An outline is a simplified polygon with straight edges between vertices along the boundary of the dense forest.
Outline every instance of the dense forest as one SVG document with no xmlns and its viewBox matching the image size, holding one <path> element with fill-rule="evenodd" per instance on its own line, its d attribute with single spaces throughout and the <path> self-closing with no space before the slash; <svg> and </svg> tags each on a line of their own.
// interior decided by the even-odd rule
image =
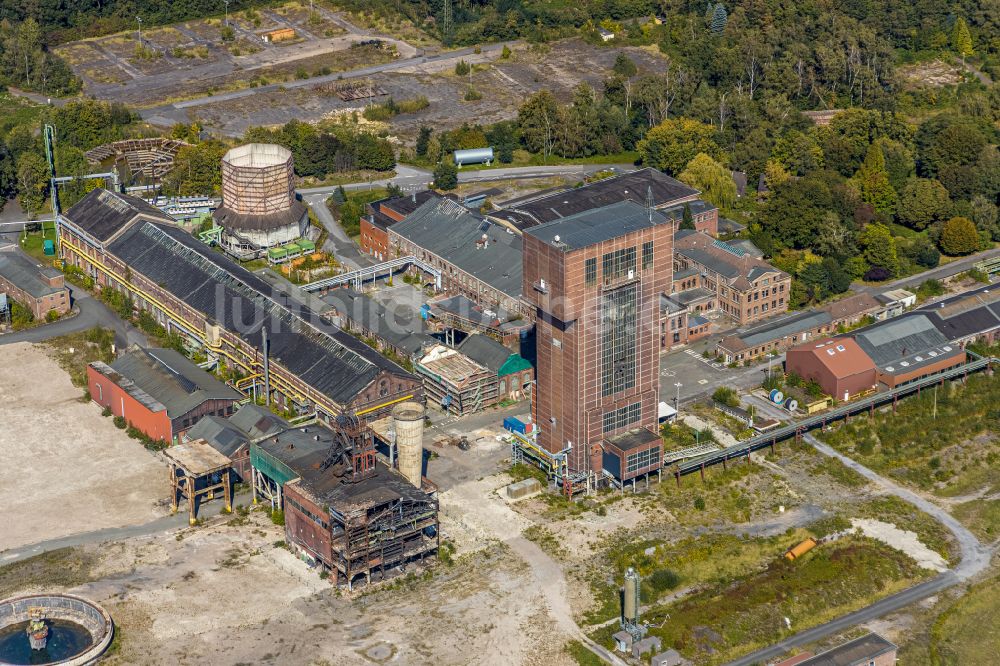
<svg viewBox="0 0 1000 666">
<path fill-rule="evenodd" d="M 793 305 L 805 305 L 844 291 L 852 279 L 886 280 L 937 265 L 942 255 L 966 255 L 1000 241 L 1000 154 L 997 149 L 1000 112 L 1000 0 L 963 0 L 957 3 L 850 0 L 835 4 L 811 1 L 665 2 L 590 0 L 575 3 L 514 0 L 344 0 L 361 11 L 405 15 L 444 42 L 456 45 L 519 38 L 544 59 L 550 39 L 572 35 L 620 52 L 596 86 L 582 84 L 565 100 L 543 90 L 525 99 L 510 121 L 448 129 L 422 127 L 414 145 L 403 148 L 401 159 L 434 168 L 437 185 L 454 188 L 457 178 L 448 156 L 455 149 L 493 145 L 501 163 L 629 155 L 694 185 L 726 215 L 745 223 L 748 235 L 778 266 L 796 276 Z M 109 0 L 77 3 L 69 14 L 48 0 L 24 4 L 0 0 L 0 62 L 5 83 L 41 90 L 73 90 L 74 79 L 45 45 L 89 30 L 102 30 L 141 11 L 148 23 L 168 22 L 217 12 L 203 0 L 172 3 Z M 279 128 L 252 128 L 243 139 L 279 143 L 292 149 L 298 175 L 319 179 L 355 171 L 388 171 L 398 156 L 386 137 L 357 131 L 356 125 L 291 123 Z M 75 173 L 86 167 L 82 152 L 100 143 L 144 130 L 126 108 L 84 101 L 41 112 L 59 128 L 57 159 L 61 173 Z M 0 187 L 7 196 L 17 192 L 26 208 L 36 212 L 46 199 L 45 167 L 35 124 L 6 125 L 0 143 Z M 196 126 L 177 126 L 173 134 L 194 144 L 182 151 L 165 185 L 168 192 L 203 193 L 218 187 L 218 161 L 228 144 L 202 138 Z M 939 84 L 901 76 L 900 66 L 919 66 L 933 60 L 955 69 L 957 84 Z M 645 46 L 664 55 L 657 66 L 638 67 L 622 46 Z M 388 101 L 364 111 L 365 117 L 411 105 L 416 113 L 429 102 Z M 815 123 L 804 111 L 846 108 L 827 124 Z M 737 198 L 732 172 L 745 173 L 749 193 Z M 91 184 L 75 183 L 63 199 L 72 200 Z M 601 45 L 598 28 L 616 33 L 611 45 Z M 460 61 L 456 74 L 470 74 L 471 65 Z M 248 6 L 234 0 L 231 11 Z M 506 48 L 500 59 L 516 57 Z"/>
</svg>

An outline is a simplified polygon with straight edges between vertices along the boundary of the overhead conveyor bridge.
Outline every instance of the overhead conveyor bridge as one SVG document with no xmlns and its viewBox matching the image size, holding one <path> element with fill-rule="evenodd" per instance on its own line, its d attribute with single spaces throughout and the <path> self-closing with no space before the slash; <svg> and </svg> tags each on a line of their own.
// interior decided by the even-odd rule
<svg viewBox="0 0 1000 666">
<path fill-rule="evenodd" d="M 705 468 L 736 459 L 748 457 L 753 452 L 767 448 L 773 448 L 777 442 L 794 437 L 798 439 L 805 433 L 815 428 L 824 428 L 827 424 L 842 419 L 849 420 L 851 415 L 867 411 L 873 413 L 876 407 L 892 403 L 894 411 L 899 398 L 912 393 L 919 394 L 921 390 L 951 380 L 960 378 L 964 380 L 969 374 L 983 370 L 1000 361 L 1000 359 L 979 357 L 967 350 L 973 361 L 920 379 L 887 391 L 875 393 L 856 401 L 844 404 L 828 412 L 812 416 L 728 447 L 720 449 L 706 455 L 682 461 L 671 470 L 678 480 L 682 476 L 696 472 L 704 472 Z"/>
</svg>

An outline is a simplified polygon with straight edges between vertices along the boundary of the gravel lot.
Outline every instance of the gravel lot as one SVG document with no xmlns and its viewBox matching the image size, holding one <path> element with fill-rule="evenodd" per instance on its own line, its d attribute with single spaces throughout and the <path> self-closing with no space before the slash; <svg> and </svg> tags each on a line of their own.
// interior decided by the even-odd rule
<svg viewBox="0 0 1000 666">
<path fill-rule="evenodd" d="M 0 506 L 4 506 L 4 524 L 0 534 L 0 550 L 83 532 L 144 523 L 165 514 L 168 491 L 166 465 L 106 419 L 94 403 L 81 403 L 81 390 L 72 385 L 67 375 L 42 347 L 27 343 L 17 343 L 0 347 L 0 453 L 4 459 L 0 469 Z"/>
</svg>

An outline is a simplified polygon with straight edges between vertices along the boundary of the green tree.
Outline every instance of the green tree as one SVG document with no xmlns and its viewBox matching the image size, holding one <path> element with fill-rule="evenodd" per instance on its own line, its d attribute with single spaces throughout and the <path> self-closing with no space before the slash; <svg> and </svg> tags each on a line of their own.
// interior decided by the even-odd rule
<svg viewBox="0 0 1000 666">
<path fill-rule="evenodd" d="M 194 195 L 210 195 L 218 192 L 221 187 L 221 159 L 229 147 L 215 139 L 194 145 L 182 147 L 175 158 L 174 167 L 164 178 L 164 186 L 167 191 L 181 196 Z"/>
<path fill-rule="evenodd" d="M 454 70 L 456 75 L 461 76 L 465 76 L 470 74 L 471 70 L 471 65 L 467 62 L 461 59 L 460 59 L 456 65 Z"/>
<path fill-rule="evenodd" d="M 428 126 L 421 126 L 419 132 L 415 147 L 416 154 L 421 157 L 426 157 L 429 142 L 432 135 L 432 128 Z"/>
<path fill-rule="evenodd" d="M 625 79 L 631 78 L 637 74 L 638 70 L 634 62 L 623 52 L 618 52 L 614 63 L 612 69 L 615 74 Z"/>
<path fill-rule="evenodd" d="M 962 18 L 958 18 L 954 24 L 952 38 L 952 45 L 955 50 L 960 56 L 964 65 L 966 58 L 974 53 L 972 39 L 966 21 Z"/>
<path fill-rule="evenodd" d="M 944 187 L 940 182 L 934 179 L 915 178 L 908 181 L 900 194 L 897 211 L 898 220 L 903 224 L 917 230 L 922 230 L 934 223 L 945 219 L 951 207 L 948 191 Z"/>
<path fill-rule="evenodd" d="M 941 249 L 946 255 L 956 256 L 969 254 L 978 250 L 980 241 L 978 232 L 974 223 L 966 217 L 957 216 L 948 220 L 942 227 L 939 242 Z"/>
<path fill-rule="evenodd" d="M 20 205 L 27 211 L 32 214 L 39 212 L 44 207 L 48 191 L 48 181 L 49 175 L 47 163 L 44 158 L 35 153 L 23 153 L 17 160 L 17 177 Z"/>
<path fill-rule="evenodd" d="M 518 124 L 522 142 L 527 150 L 534 153 L 540 153 L 546 158 L 551 154 L 555 144 L 559 112 L 557 103 L 551 92 L 543 90 L 530 96 L 518 110 Z"/>
<path fill-rule="evenodd" d="M 732 206 L 737 198 L 736 187 L 731 173 L 727 168 L 704 153 L 699 153 L 690 161 L 685 169 L 678 177 L 681 181 L 702 192 L 705 198 L 718 206 L 727 207 Z"/>
<path fill-rule="evenodd" d="M 884 225 L 876 223 L 867 225 L 863 231 L 859 234 L 858 241 L 863 251 L 863 256 L 870 267 L 884 269 L 890 277 L 897 274 L 899 266 L 895 241 L 889 229 Z"/>
<path fill-rule="evenodd" d="M 722 3 L 717 3 L 712 12 L 712 16 L 710 26 L 711 32 L 716 35 L 720 35 L 724 32 L 728 22 L 728 14 Z"/>
<path fill-rule="evenodd" d="M 682 220 L 679 229 L 684 230 L 694 230 L 696 229 L 692 212 L 689 203 L 685 203 L 682 212 Z"/>
<path fill-rule="evenodd" d="M 718 161 L 725 161 L 725 155 L 715 140 L 716 129 L 710 125 L 687 118 L 667 119 L 648 131 L 644 139 L 637 146 L 643 164 L 660 169 L 672 175 L 678 175 L 696 155 L 702 152 Z"/>
<path fill-rule="evenodd" d="M 435 168 L 433 173 L 434 177 L 434 186 L 439 189 L 444 190 L 451 190 L 456 188 L 458 183 L 458 171 L 456 165 L 449 160 L 442 160 Z"/>
<path fill-rule="evenodd" d="M 897 203 L 897 195 L 890 182 L 886 168 L 884 154 L 879 145 L 873 144 L 869 149 L 862 165 L 855 177 L 862 200 L 872 205 L 877 212 L 891 214 L 895 211 Z"/>
</svg>

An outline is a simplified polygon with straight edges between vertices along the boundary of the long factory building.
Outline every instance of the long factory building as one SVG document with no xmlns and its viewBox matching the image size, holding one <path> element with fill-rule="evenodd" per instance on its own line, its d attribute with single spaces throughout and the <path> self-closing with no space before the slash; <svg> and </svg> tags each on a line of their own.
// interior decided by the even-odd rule
<svg viewBox="0 0 1000 666">
<path fill-rule="evenodd" d="M 421 380 L 285 294 L 276 294 L 270 284 L 176 227 L 172 219 L 140 199 L 98 188 L 58 218 L 61 258 L 93 278 L 99 289 L 115 289 L 131 296 L 137 308 L 149 311 L 168 330 L 182 334 L 192 346 L 200 346 L 243 376 L 236 386 L 248 391 L 251 381 L 259 392 L 264 386 L 265 365 L 272 400 L 303 414 L 313 410 L 324 420 L 350 410 L 366 421 L 385 416 L 396 402 L 423 399 Z M 263 339 L 265 327 L 268 352 L 265 359 Z"/>
</svg>

